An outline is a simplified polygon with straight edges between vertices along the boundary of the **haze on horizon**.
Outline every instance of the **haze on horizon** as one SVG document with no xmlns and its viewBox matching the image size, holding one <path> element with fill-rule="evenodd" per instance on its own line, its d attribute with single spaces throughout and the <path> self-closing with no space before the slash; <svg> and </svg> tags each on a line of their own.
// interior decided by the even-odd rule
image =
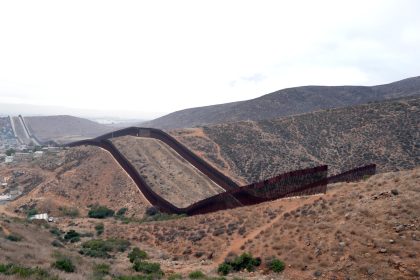
<svg viewBox="0 0 420 280">
<path fill-rule="evenodd" d="M 420 47 L 420 2 L 415 0 L 391 1 L 309 1 L 179 1 L 57 1 L 0 1 L 0 104 L 22 104 L 39 105 L 35 109 L 47 114 L 49 109 L 63 112 L 65 106 L 76 112 L 107 114 L 124 117 L 150 118 L 181 109 L 249 99 L 287 87 L 307 85 L 376 85 L 419 75 Z"/>
</svg>

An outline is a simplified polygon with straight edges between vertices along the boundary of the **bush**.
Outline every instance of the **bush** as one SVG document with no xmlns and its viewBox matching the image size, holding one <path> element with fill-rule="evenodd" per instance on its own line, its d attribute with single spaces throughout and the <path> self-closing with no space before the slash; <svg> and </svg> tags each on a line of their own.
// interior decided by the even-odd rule
<svg viewBox="0 0 420 280">
<path fill-rule="evenodd" d="M 22 240 L 22 237 L 16 234 L 11 234 L 7 236 L 6 235 L 6 239 L 14 242 L 18 242 Z"/>
<path fill-rule="evenodd" d="M 95 240 L 90 240 L 83 243 L 81 249 L 78 253 L 92 257 L 101 258 L 109 258 L 111 257 L 109 253 L 118 251 L 123 252 L 130 246 L 130 242 L 125 240 L 119 239 L 109 239 L 105 240 L 99 239 L 93 239 Z"/>
<path fill-rule="evenodd" d="M 118 210 L 116 214 L 116 216 L 120 217 L 124 216 L 128 209 L 126 208 L 122 208 Z"/>
<path fill-rule="evenodd" d="M 95 225 L 96 234 L 99 235 L 101 235 L 104 231 L 104 224 L 102 223 Z"/>
<path fill-rule="evenodd" d="M 183 278 L 184 277 L 180 274 L 172 274 L 168 276 L 167 280 L 182 280 Z"/>
<path fill-rule="evenodd" d="M 137 260 L 142 260 L 147 259 L 148 256 L 146 252 L 141 250 L 137 247 L 135 247 L 128 255 L 128 257 L 131 263 L 135 263 L 133 262 Z"/>
<path fill-rule="evenodd" d="M 259 258 L 254 258 L 251 254 L 247 253 L 243 253 L 232 261 L 226 261 L 220 265 L 219 264 L 218 272 L 223 275 L 226 275 L 232 271 L 240 271 L 244 269 L 245 269 L 250 272 L 255 270 L 255 267 L 257 267 L 261 265 L 261 259 Z"/>
<path fill-rule="evenodd" d="M 95 218 L 102 219 L 107 217 L 111 217 L 114 215 L 114 211 L 110 209 L 105 206 L 100 206 L 96 205 L 98 206 L 93 206 L 89 212 L 88 211 L 88 216 L 91 218 Z"/>
<path fill-rule="evenodd" d="M 142 261 L 136 260 L 133 265 L 133 269 L 138 272 L 141 272 L 146 274 L 150 274 L 158 276 L 162 276 L 163 274 L 162 269 L 161 271 L 160 264 L 158 263 L 152 263 L 144 261 Z"/>
<path fill-rule="evenodd" d="M 158 209 L 156 207 L 152 206 L 150 208 L 149 206 L 146 210 L 145 214 L 148 216 L 153 216 L 159 213 L 160 213 Z"/>
<path fill-rule="evenodd" d="M 53 280 L 58 280 L 58 278 L 54 276 L 52 276 L 45 270 L 37 267 L 35 268 L 29 268 L 14 264 L 0 264 L 0 274 L 11 275 L 16 275 L 20 278 L 23 278 L 34 277 L 34 279 Z"/>
<path fill-rule="evenodd" d="M 50 229 L 50 233 L 58 237 L 60 237 L 63 232 L 56 227 L 54 227 Z"/>
<path fill-rule="evenodd" d="M 104 264 L 97 264 L 95 265 L 93 270 L 94 274 L 94 276 L 101 278 L 104 276 L 109 274 L 110 272 L 110 266 L 108 264 L 102 263 Z"/>
<path fill-rule="evenodd" d="M 52 241 L 51 245 L 55 247 L 64 247 L 62 243 L 58 240 L 53 240 L 55 241 Z"/>
<path fill-rule="evenodd" d="M 113 279 L 118 280 L 155 280 L 158 278 L 151 276 L 153 275 L 134 275 L 130 276 L 119 276 Z"/>
<path fill-rule="evenodd" d="M 232 270 L 232 266 L 229 264 L 227 263 L 223 263 L 219 265 L 218 269 L 218 273 L 222 275 L 228 275 Z"/>
<path fill-rule="evenodd" d="M 278 273 L 283 271 L 285 268 L 285 263 L 278 259 L 273 259 L 269 264 L 269 268 L 274 272 Z"/>
<path fill-rule="evenodd" d="M 69 241 L 72 243 L 74 243 L 80 241 L 80 235 L 81 237 L 80 233 L 79 233 L 74 230 L 69 230 L 64 236 L 64 240 Z"/>
<path fill-rule="evenodd" d="M 190 279 L 202 279 L 206 278 L 205 274 L 203 272 L 199 271 L 194 271 L 190 273 L 189 276 Z"/>
<path fill-rule="evenodd" d="M 27 212 L 27 216 L 30 217 L 35 215 L 39 213 L 38 212 L 36 208 L 31 208 L 33 209 L 29 209 Z"/>
<path fill-rule="evenodd" d="M 75 266 L 69 258 L 65 257 L 59 257 L 61 258 L 57 259 L 55 263 L 53 263 L 53 267 L 60 270 L 70 273 L 75 271 Z"/>
</svg>

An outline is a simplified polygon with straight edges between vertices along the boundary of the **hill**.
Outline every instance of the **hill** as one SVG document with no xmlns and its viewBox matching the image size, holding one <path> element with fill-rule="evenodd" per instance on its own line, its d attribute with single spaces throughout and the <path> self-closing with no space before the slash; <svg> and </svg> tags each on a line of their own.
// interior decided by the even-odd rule
<svg viewBox="0 0 420 280">
<path fill-rule="evenodd" d="M 209 162 L 227 174 L 232 174 L 246 182 L 252 182 L 261 180 L 283 172 L 325 164 L 329 165 L 330 173 L 338 173 L 352 168 L 370 163 L 378 164 L 378 171 L 383 172 L 414 168 L 420 164 L 420 96 L 375 103 L 322 111 L 270 120 L 254 121 L 246 121 L 208 126 L 201 128 L 175 130 L 170 133 L 189 148 L 205 158 Z"/>
<path fill-rule="evenodd" d="M 110 131 L 114 129 L 107 126 L 86 119 L 70 116 L 62 115 L 64 116 L 41 116 L 25 117 L 24 119 L 31 133 L 33 134 L 42 141 L 52 140 L 61 143 L 65 143 L 75 141 L 82 139 L 95 137 Z"/>
<path fill-rule="evenodd" d="M 388 84 L 370 87 L 366 86 L 307 86 L 284 89 L 250 100 L 196 108 L 187 109 L 175 112 L 148 122 L 142 123 L 141 126 L 153 127 L 163 129 L 188 128 L 212 124 L 231 122 L 246 120 L 262 120 L 311 112 L 324 109 L 335 108 L 350 106 L 389 99 L 420 94 L 420 77 L 415 77 Z"/>
<path fill-rule="evenodd" d="M 19 192 L 23 194 L 15 200 L 7 204 L 7 208 L 16 213 L 24 213 L 31 208 L 35 208 L 40 212 L 47 212 L 54 216 L 63 215 L 63 209 L 75 209 L 82 215 L 86 215 L 91 205 L 98 204 L 108 206 L 116 211 L 122 208 L 128 208 L 127 212 L 135 216 L 142 215 L 149 204 L 143 197 L 135 184 L 115 161 L 110 154 L 100 148 L 92 147 L 80 147 L 62 151 L 58 154 L 48 154 L 34 161 L 18 163 L 0 168 L 0 179 L 9 178 L 8 190 L 1 190 L 5 192 Z"/>
<path fill-rule="evenodd" d="M 420 275 L 418 253 L 420 249 L 418 219 L 420 213 L 418 184 L 420 177 L 419 168 L 408 171 L 378 174 L 358 183 L 340 183 L 330 186 L 326 195 L 284 199 L 256 205 L 202 215 L 157 222 L 141 222 L 111 218 L 100 220 L 104 227 L 104 232 L 100 235 L 95 234 L 95 227 L 99 221 L 82 216 L 76 217 L 59 217 L 53 226 L 28 222 L 7 211 L 0 204 L 0 241 L 0 248 L 4 254 L 0 254 L 0 263 L 12 263 L 32 267 L 37 266 L 62 279 L 89 279 L 95 274 L 95 264 L 102 263 L 110 266 L 108 273 L 116 277 L 105 279 L 119 279 L 117 275 L 136 275 L 123 249 L 112 253 L 112 258 L 89 257 L 79 254 L 84 242 L 95 239 L 123 239 L 129 241 L 130 247 L 138 247 L 146 251 L 151 262 L 159 263 L 165 273 L 164 279 L 187 279 L 189 272 L 199 270 L 214 277 L 217 273 L 217 266 L 226 259 L 246 251 L 262 259 L 262 265 L 253 273 L 244 272 L 234 273 L 226 279 L 280 279 L 284 280 L 299 279 L 417 279 Z M 50 266 L 57 256 L 63 255 L 71 259 L 76 266 L 76 271 L 71 274 L 61 272 Z M 266 264 L 275 256 L 286 263 L 286 270 L 280 274 L 270 273 Z M 71 229 L 82 234 L 80 241 L 66 242 L 62 235 Z M 9 235 L 20 236 L 22 240 L 18 242 L 9 240 Z M 169 278 L 170 273 L 179 273 L 181 277 Z M 59 240 L 60 247 L 52 246 Z M 53 190 L 47 189 L 46 195 Z M 132 194 L 131 200 L 137 197 Z"/>
</svg>

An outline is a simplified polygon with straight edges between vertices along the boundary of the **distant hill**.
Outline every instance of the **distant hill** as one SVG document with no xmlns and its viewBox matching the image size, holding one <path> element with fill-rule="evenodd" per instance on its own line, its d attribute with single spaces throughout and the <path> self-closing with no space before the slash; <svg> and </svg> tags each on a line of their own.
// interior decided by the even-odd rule
<svg viewBox="0 0 420 280">
<path fill-rule="evenodd" d="M 395 171 L 413 168 L 420 165 L 420 96 L 412 96 L 398 99 L 336 109 L 332 109 L 270 120 L 252 121 L 246 121 L 208 126 L 201 128 L 182 129 L 169 132 L 176 138 L 216 167 L 235 179 L 239 178 L 246 182 L 252 182 L 271 177 L 276 174 L 302 168 L 324 164 L 328 164 L 332 174 L 370 163 L 377 163 L 379 172 Z"/>
<path fill-rule="evenodd" d="M 165 129 L 184 128 L 245 120 L 262 120 L 311 112 L 324 109 L 337 108 L 362 104 L 370 102 L 420 94 L 420 77 L 414 77 L 389 84 L 369 87 L 367 86 L 307 86 L 284 89 L 250 100 L 203 107 L 192 108 L 174 112 L 164 116 L 148 122 L 142 123 L 141 126 L 145 126 Z"/>
<path fill-rule="evenodd" d="M 81 118 L 63 115 L 64 116 L 46 116 L 26 117 L 24 118 L 29 130 L 42 141 L 53 140 L 60 143 L 64 143 L 98 136 L 112 130 L 113 128 L 107 126 L 96 122 Z"/>
</svg>

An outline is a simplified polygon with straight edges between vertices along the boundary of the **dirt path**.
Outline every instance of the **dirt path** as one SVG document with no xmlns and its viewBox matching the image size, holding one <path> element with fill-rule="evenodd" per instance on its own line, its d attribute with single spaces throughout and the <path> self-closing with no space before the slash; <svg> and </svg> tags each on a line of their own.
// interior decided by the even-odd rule
<svg viewBox="0 0 420 280">
<path fill-rule="evenodd" d="M 311 203 L 320 197 L 313 195 L 315 196 L 305 197 L 291 198 L 280 200 L 278 202 L 278 207 L 282 207 L 282 213 L 268 223 L 260 227 L 255 229 L 243 237 L 240 236 L 234 239 L 230 244 L 214 261 L 211 265 L 212 268 L 214 268 L 224 261 L 230 252 L 239 253 L 240 249 L 247 241 L 252 240 L 258 236 L 262 232 L 266 230 L 272 226 L 281 219 L 283 218 L 283 213 L 290 212 L 307 203 Z"/>
</svg>

